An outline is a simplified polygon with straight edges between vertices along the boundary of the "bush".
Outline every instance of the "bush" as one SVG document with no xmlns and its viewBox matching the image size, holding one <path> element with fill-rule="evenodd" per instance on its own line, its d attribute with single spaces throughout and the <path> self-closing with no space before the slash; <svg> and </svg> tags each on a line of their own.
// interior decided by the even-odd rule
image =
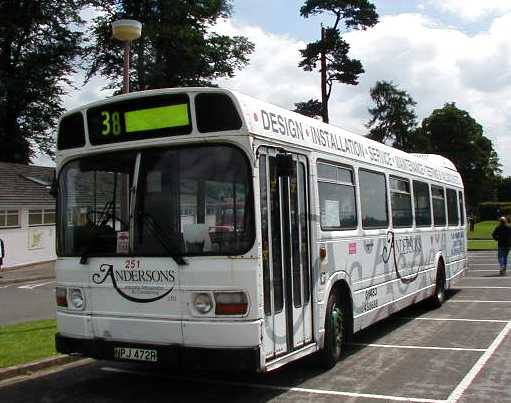
<svg viewBox="0 0 511 403">
<path fill-rule="evenodd" d="M 510 216 L 511 214 L 511 202 L 484 202 L 479 204 L 479 220 L 482 221 L 490 220 L 494 220 L 498 219 L 501 215 Z"/>
</svg>

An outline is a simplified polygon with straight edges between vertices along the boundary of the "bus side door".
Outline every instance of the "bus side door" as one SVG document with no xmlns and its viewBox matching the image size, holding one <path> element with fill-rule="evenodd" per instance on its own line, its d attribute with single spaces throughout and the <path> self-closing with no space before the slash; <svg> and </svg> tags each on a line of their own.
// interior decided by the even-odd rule
<svg viewBox="0 0 511 403">
<path fill-rule="evenodd" d="M 263 267 L 263 285 L 265 321 L 264 347 L 267 361 L 293 351 L 312 341 L 312 320 L 309 225 L 308 180 L 307 160 L 304 156 L 292 155 L 292 168 L 287 176 L 281 176 L 277 160 L 277 150 L 267 149 L 261 152 L 259 159 L 259 169 Z"/>
</svg>

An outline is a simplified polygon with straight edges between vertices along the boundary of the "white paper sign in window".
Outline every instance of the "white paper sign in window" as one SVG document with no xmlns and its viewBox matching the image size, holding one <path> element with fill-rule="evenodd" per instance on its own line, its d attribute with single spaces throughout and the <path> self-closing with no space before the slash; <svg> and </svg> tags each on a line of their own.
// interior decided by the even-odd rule
<svg viewBox="0 0 511 403">
<path fill-rule="evenodd" d="M 339 204 L 339 200 L 325 200 L 325 213 L 323 219 L 323 225 L 326 227 L 338 227 L 340 223 Z"/>
</svg>

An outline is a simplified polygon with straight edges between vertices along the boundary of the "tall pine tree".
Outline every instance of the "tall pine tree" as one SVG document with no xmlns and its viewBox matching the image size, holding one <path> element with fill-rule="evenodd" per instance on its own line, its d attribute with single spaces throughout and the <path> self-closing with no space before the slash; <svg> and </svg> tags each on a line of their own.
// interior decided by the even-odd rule
<svg viewBox="0 0 511 403">
<path fill-rule="evenodd" d="M 312 71 L 319 69 L 322 73 L 322 98 L 321 103 L 323 122 L 329 123 L 328 104 L 334 81 L 354 85 L 358 85 L 358 76 L 364 72 L 361 62 L 348 56 L 350 45 L 342 39 L 341 31 L 345 32 L 356 29 L 364 30 L 375 25 L 378 21 L 378 15 L 373 4 L 366 0 L 306 0 L 299 13 L 306 18 L 313 15 L 327 14 L 334 17 L 333 25 L 322 29 L 322 35 L 321 40 L 307 44 L 306 48 L 300 51 L 303 59 L 298 65 L 306 71 Z M 310 100 L 317 103 L 317 100 Z"/>
<path fill-rule="evenodd" d="M 58 119 L 63 110 L 61 98 L 65 91 L 65 85 L 69 84 L 68 77 L 73 71 L 73 60 L 79 54 L 81 34 L 77 29 L 82 22 L 78 13 L 86 1 L 75 0 L 1 0 L 0 5 L 0 90 L 0 161 L 28 163 L 36 151 L 41 151 L 53 157 L 55 140 L 51 131 L 56 125 Z"/>
<path fill-rule="evenodd" d="M 92 31 L 94 40 L 88 47 L 88 79 L 98 73 L 108 79 L 108 88 L 121 89 L 123 58 L 122 44 L 111 36 L 111 23 L 115 20 L 123 18 L 133 18 L 143 23 L 141 38 L 132 43 L 130 85 L 132 91 L 181 86 L 212 86 L 214 80 L 221 77 L 232 77 L 236 71 L 248 63 L 248 56 L 255 47 L 246 37 L 222 35 L 213 31 L 218 19 L 227 18 L 232 14 L 230 0 L 206 0 L 202 1 L 184 0 L 113 0 L 105 1 L 102 7 L 103 15 L 95 19 Z"/>
</svg>

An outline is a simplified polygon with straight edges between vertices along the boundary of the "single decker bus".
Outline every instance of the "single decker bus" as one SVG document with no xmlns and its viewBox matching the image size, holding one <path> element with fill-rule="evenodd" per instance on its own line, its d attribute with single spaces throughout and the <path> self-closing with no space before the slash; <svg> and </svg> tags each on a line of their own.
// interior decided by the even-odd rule
<svg viewBox="0 0 511 403">
<path fill-rule="evenodd" d="M 233 91 L 216 88 L 176 88 L 131 93 L 96 102 L 67 112 L 59 122 L 57 145 L 57 232 L 56 293 L 58 330 L 56 341 L 57 351 L 103 359 L 185 365 L 194 368 L 269 371 L 314 353 L 325 367 L 335 366 L 352 334 L 412 304 L 428 299 L 433 306 L 443 304 L 445 293 L 463 275 L 467 264 L 466 218 L 462 180 L 454 165 L 442 156 L 407 153 L 338 128 Z"/>
</svg>

